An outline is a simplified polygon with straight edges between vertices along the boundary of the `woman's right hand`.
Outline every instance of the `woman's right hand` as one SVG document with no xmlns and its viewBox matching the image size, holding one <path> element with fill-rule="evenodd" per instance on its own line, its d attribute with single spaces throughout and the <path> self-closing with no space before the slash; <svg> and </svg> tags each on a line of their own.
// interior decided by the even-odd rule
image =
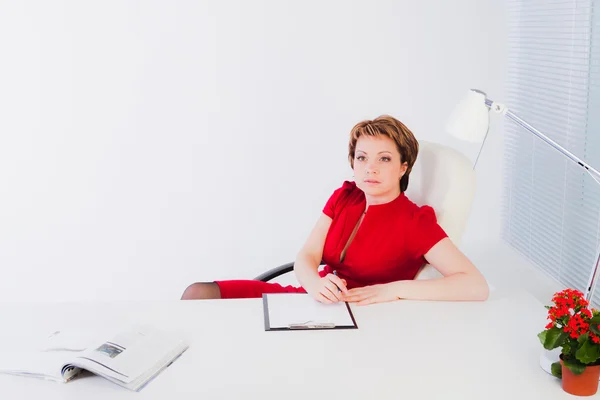
<svg viewBox="0 0 600 400">
<path fill-rule="evenodd" d="M 343 300 L 344 295 L 349 292 L 346 286 L 346 281 L 333 274 L 330 273 L 314 281 L 308 287 L 304 287 L 308 294 L 318 301 L 326 304 L 335 303 Z"/>
</svg>

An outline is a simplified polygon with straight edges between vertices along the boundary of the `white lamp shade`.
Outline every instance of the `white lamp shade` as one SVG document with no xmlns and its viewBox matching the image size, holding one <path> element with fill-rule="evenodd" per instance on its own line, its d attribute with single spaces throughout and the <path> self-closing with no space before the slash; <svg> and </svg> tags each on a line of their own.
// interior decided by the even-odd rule
<svg viewBox="0 0 600 400">
<path fill-rule="evenodd" d="M 462 140 L 473 142 L 482 142 L 487 132 L 489 124 L 489 109 L 485 103 L 486 96 L 483 93 L 470 90 L 466 96 L 458 103 L 449 118 L 445 129 L 452 135 Z"/>
</svg>

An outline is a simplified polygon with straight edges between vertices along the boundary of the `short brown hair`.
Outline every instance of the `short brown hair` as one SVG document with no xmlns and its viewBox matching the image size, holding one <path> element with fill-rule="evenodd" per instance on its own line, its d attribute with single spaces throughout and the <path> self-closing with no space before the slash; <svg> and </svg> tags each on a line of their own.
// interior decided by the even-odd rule
<svg viewBox="0 0 600 400">
<path fill-rule="evenodd" d="M 402 193 L 408 188 L 409 175 L 417 158 L 419 147 L 418 142 L 411 131 L 400 121 L 388 115 L 382 115 L 375 119 L 362 121 L 355 125 L 350 134 L 349 149 L 349 159 L 351 167 L 354 168 L 354 161 L 356 144 L 359 137 L 365 135 L 375 137 L 380 136 L 384 136 L 388 137 L 394 141 L 401 156 L 401 163 L 407 162 L 407 169 L 400 181 L 400 189 Z"/>
</svg>

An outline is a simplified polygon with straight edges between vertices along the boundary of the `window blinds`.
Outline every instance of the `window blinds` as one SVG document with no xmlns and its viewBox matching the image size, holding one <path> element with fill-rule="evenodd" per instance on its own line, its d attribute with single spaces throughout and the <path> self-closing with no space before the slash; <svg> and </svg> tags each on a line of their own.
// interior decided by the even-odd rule
<svg viewBox="0 0 600 400">
<path fill-rule="evenodd" d="M 509 0 L 507 6 L 509 10 L 507 96 L 505 104 L 518 115 L 562 146 L 600 170 L 600 0 Z M 600 185 L 582 169 L 528 132 L 507 120 L 506 124 L 503 211 L 503 238 L 542 269 L 566 286 L 584 291 L 596 258 L 597 247 L 600 242 Z M 600 304 L 600 286 L 594 296 L 593 303 Z"/>
</svg>

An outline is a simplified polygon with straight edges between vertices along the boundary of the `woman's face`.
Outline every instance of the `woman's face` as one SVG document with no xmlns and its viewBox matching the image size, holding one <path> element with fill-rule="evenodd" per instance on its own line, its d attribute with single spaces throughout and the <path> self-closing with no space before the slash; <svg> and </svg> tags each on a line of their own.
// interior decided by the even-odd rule
<svg viewBox="0 0 600 400">
<path fill-rule="evenodd" d="M 400 192 L 400 180 L 407 168 L 407 164 L 401 162 L 401 157 L 394 141 L 388 137 L 384 136 L 369 136 L 363 135 L 358 138 L 355 151 L 354 164 L 354 174 L 356 185 L 366 194 L 372 196 L 398 195 Z"/>
</svg>

